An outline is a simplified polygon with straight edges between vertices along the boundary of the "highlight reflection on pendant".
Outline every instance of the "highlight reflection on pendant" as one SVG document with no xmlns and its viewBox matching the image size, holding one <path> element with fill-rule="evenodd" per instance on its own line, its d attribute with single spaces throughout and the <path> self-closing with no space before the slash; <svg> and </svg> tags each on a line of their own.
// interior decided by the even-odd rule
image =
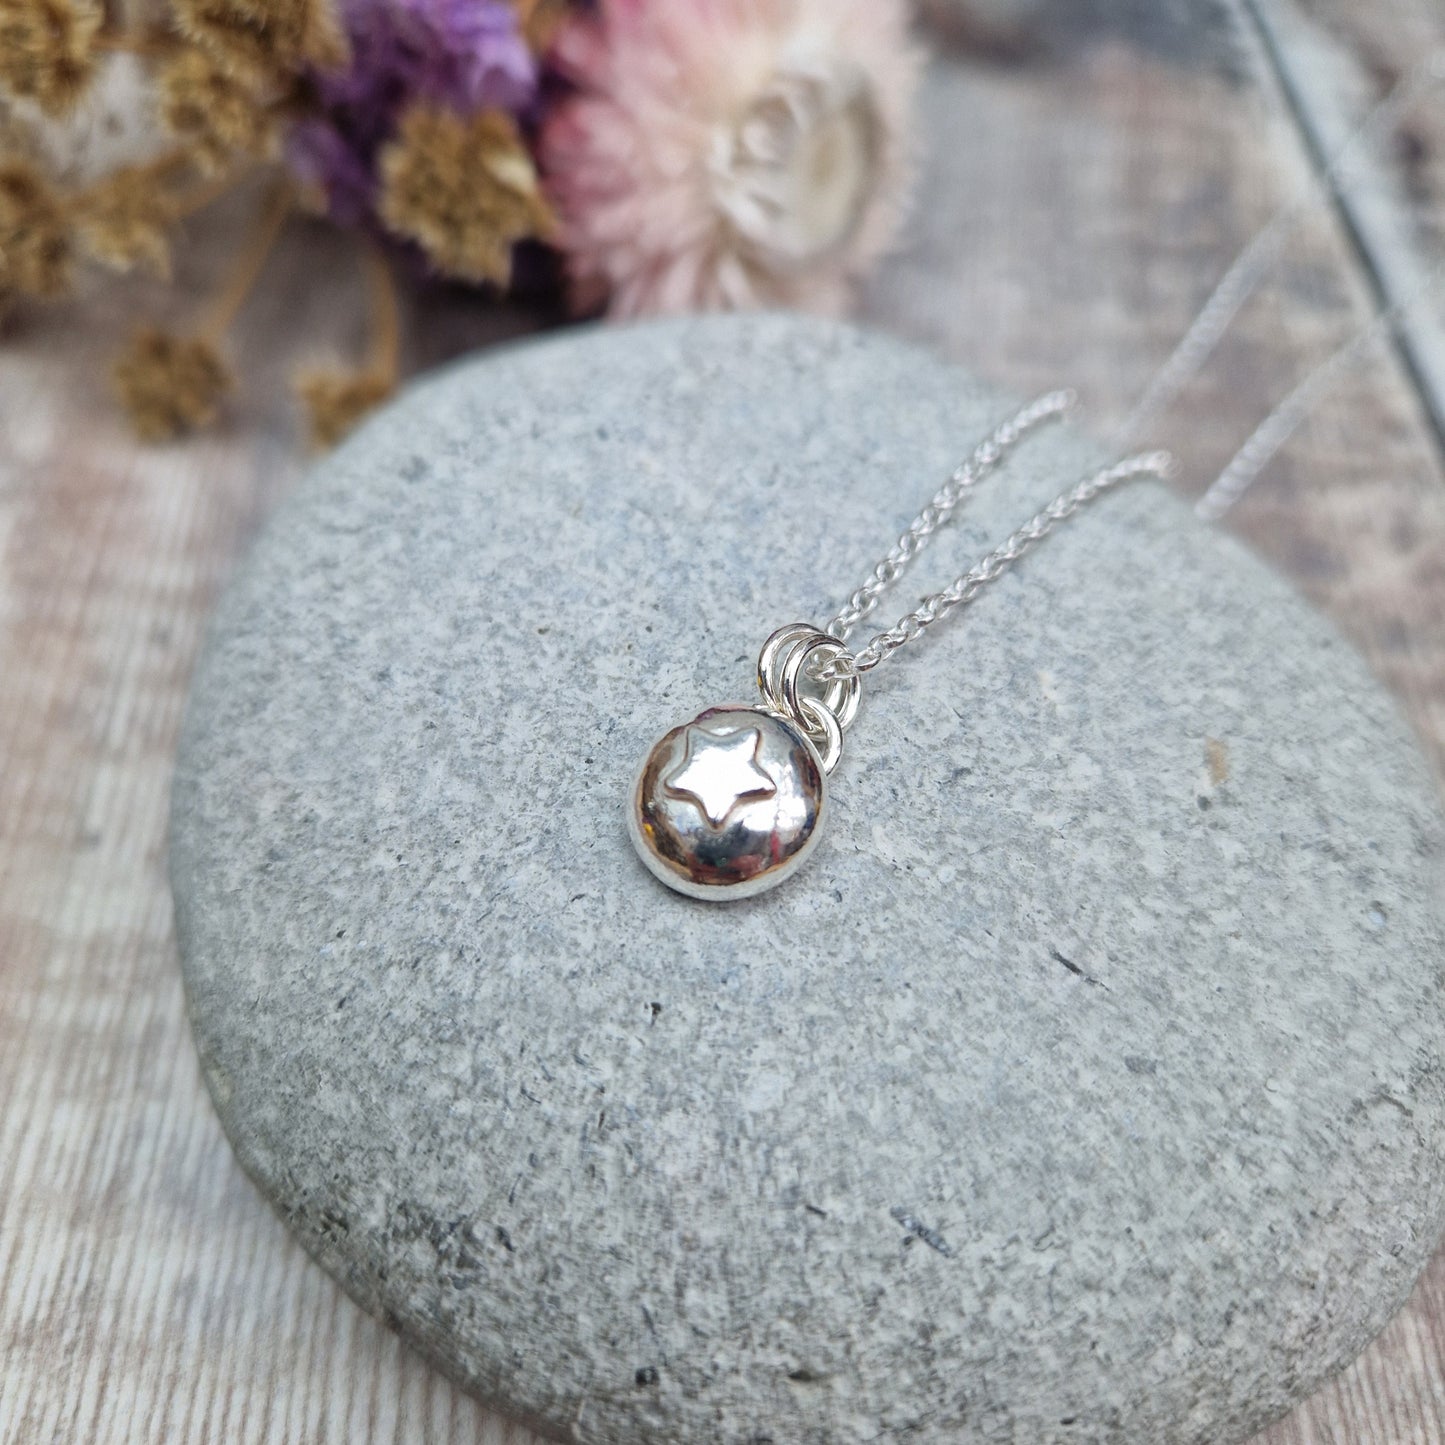
<svg viewBox="0 0 1445 1445">
<path fill-rule="evenodd" d="M 805 859 L 817 841 L 826 810 L 827 780 L 819 754 L 802 729 L 786 718 L 765 709 L 738 704 L 713 708 L 666 734 L 649 753 L 633 790 L 629 812 L 630 832 L 640 857 L 657 878 L 678 891 L 697 898 L 740 898 L 755 895 L 785 880 Z"/>
<path fill-rule="evenodd" d="M 694 801 L 714 828 L 722 826 L 737 806 L 750 799 L 774 797 L 777 789 L 769 774 L 757 764 L 757 757 L 763 741 L 761 730 L 755 726 L 740 729 L 732 733 L 711 731 L 694 723 L 684 731 L 685 753 L 682 764 L 662 780 L 669 794 Z"/>
</svg>

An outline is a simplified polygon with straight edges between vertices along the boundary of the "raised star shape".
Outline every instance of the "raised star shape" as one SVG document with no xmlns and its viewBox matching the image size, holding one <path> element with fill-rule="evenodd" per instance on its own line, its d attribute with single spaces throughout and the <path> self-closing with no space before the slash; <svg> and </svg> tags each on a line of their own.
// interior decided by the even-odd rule
<svg viewBox="0 0 1445 1445">
<path fill-rule="evenodd" d="M 763 735 L 758 728 L 748 728 L 724 736 L 691 725 L 686 732 L 686 750 L 682 763 L 663 781 L 667 791 L 693 801 L 712 827 L 721 827 L 739 804 L 746 800 L 772 796 L 777 790 L 773 780 L 756 762 Z"/>
</svg>

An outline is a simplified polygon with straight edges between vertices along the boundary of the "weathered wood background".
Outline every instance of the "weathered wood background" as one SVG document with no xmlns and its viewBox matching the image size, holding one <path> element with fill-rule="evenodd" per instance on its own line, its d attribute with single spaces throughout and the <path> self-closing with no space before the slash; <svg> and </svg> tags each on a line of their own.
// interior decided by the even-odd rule
<svg viewBox="0 0 1445 1445">
<path fill-rule="evenodd" d="M 137 285 L 98 287 L 83 306 L 19 314 L 0 345 L 0 1259 L 0 1440 L 7 1442 L 529 1442 L 449 1386 L 308 1263 L 235 1166 L 205 1099 L 185 1027 L 164 868 L 168 772 L 186 685 L 210 605 L 257 526 L 302 466 L 284 381 L 299 348 L 358 345 L 360 289 L 346 245 L 318 228 L 295 227 L 242 320 L 236 352 L 250 385 L 220 435 L 165 449 L 137 449 L 104 394 L 103 367 L 136 310 L 178 304 Z M 1311 194 L 1317 157 L 1405 71 L 1445 45 L 1445 18 L 1435 0 L 1018 0 L 1019 27 L 955 25 L 926 92 L 931 153 L 912 242 L 872 288 L 864 313 L 1021 392 L 1073 379 L 1085 389 L 1101 432 L 1123 415 L 1234 254 L 1280 205 Z M 1228 520 L 1352 635 L 1411 716 L 1445 777 L 1445 350 L 1439 296 L 1418 301 Z M 1409 296 L 1445 249 L 1445 85 L 1421 101 L 1336 196 L 1316 196 L 1281 265 L 1161 432 L 1188 459 L 1184 487 L 1197 492 L 1277 398 L 1381 301 Z M 1399 1318 L 1353 1369 L 1261 1439 L 1263 1445 L 1441 1445 L 1445 1440 L 1445 1252 Z M 417 367 L 533 321 L 455 297 L 418 302 L 409 321 L 409 359 Z M 222 207 L 192 225 L 178 303 L 202 293 L 238 212 Z"/>
</svg>

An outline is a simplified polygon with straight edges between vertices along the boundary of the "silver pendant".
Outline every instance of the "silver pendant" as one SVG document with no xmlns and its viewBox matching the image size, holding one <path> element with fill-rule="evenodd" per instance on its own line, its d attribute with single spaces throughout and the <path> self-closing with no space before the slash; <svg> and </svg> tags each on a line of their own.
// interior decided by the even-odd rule
<svg viewBox="0 0 1445 1445">
<path fill-rule="evenodd" d="M 829 810 L 827 778 L 841 756 L 843 731 L 855 716 L 861 688 L 857 676 L 814 686 L 803 672 L 810 658 L 824 653 L 829 660 L 843 652 L 842 644 L 806 624 L 794 624 L 772 635 L 759 658 L 760 705 L 730 704 L 711 708 L 665 734 L 649 752 L 631 793 L 629 829 L 641 860 L 658 879 L 677 891 L 698 899 L 742 899 L 766 891 L 792 876 L 816 847 Z"/>
</svg>

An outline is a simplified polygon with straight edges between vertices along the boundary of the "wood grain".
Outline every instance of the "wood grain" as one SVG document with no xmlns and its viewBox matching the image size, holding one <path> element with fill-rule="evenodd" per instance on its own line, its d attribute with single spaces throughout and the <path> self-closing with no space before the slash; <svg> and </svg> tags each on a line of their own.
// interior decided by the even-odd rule
<svg viewBox="0 0 1445 1445">
<path fill-rule="evenodd" d="M 301 1254 L 234 1165 L 205 1099 L 184 1022 L 164 870 L 167 782 L 186 686 L 212 602 L 259 525 L 302 468 L 284 382 L 298 346 L 355 348 L 360 291 L 347 243 L 317 227 L 295 227 L 237 333 L 238 365 L 250 384 L 218 436 L 147 451 L 130 443 L 104 395 L 103 366 L 135 313 L 192 306 L 211 284 L 241 210 L 221 208 L 194 224 L 175 295 L 132 285 L 97 286 L 83 306 L 14 317 L 0 353 L 0 1153 L 0 1442 L 420 1442 L 525 1445 L 532 1437 L 487 1415 L 360 1312 Z M 1149 0 L 1043 0 L 1007 46 L 956 43 L 932 73 L 925 110 L 934 145 L 912 242 L 868 292 L 866 315 L 1020 391 L 1077 379 L 1103 431 L 1124 413 L 1237 249 L 1284 202 L 1310 192 L 1312 155 L 1445 34 L 1435 0 L 1342 0 L 1164 7 Z M 1430 304 L 1376 352 L 1273 467 L 1230 522 L 1334 616 L 1401 700 L 1445 776 L 1445 491 L 1429 350 L 1439 344 L 1439 310 Z M 1445 231 L 1445 105 L 1416 110 L 1366 181 L 1312 207 L 1279 270 L 1164 427 L 1198 491 L 1278 395 L 1439 251 Z M 1258 1445 L 1438 1445 L 1445 1440 L 1445 1254 L 1401 1315 L 1355 1367 Z M 526 328 L 537 318 L 436 294 L 415 299 L 409 330 L 414 365 Z"/>
</svg>

